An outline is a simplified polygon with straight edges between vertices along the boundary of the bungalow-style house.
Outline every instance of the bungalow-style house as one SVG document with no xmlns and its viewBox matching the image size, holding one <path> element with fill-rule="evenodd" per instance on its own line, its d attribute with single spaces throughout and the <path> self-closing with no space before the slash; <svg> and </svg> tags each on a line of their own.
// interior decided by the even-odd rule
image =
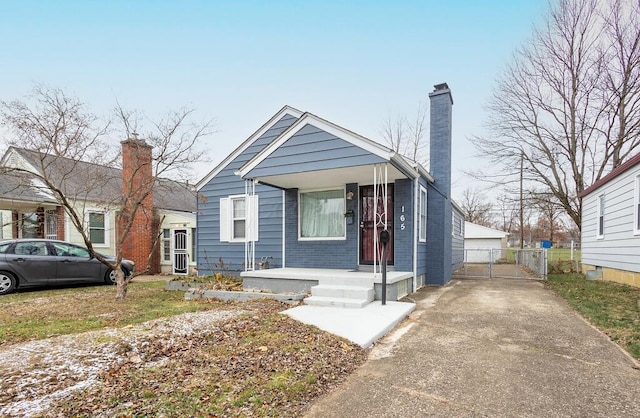
<svg viewBox="0 0 640 418">
<path fill-rule="evenodd" d="M 439 84 L 429 96 L 431 104 L 430 148 L 431 174 L 418 164 L 386 147 L 313 114 L 285 106 L 253 134 L 197 184 L 198 202 L 197 223 L 198 273 L 206 275 L 224 270 L 242 276 L 244 287 L 284 291 L 311 291 L 312 297 L 305 299 L 308 304 L 362 307 L 382 294 L 383 237 L 387 234 L 386 255 L 386 292 L 388 300 L 395 300 L 427 284 L 445 284 L 450 280 L 452 269 L 462 264 L 462 234 L 452 234 L 453 219 L 464 217 L 451 200 L 451 150 L 452 96 L 447 84 Z"/>
<path fill-rule="evenodd" d="M 122 179 L 132 179 L 131 170 L 137 170 L 141 176 L 136 179 L 152 179 L 152 171 L 150 163 L 139 170 L 135 164 L 136 158 L 145 158 L 151 161 L 151 147 L 139 139 L 130 139 L 122 142 L 122 169 L 114 168 L 51 155 L 17 147 L 9 147 L 0 161 L 0 218 L 2 225 L 0 239 L 23 238 L 38 238 L 59 239 L 84 246 L 83 238 L 70 221 L 69 215 L 34 173 L 41 173 L 47 169 L 48 177 L 56 180 L 79 213 L 84 214 L 84 222 L 93 246 L 98 252 L 108 255 L 114 255 L 118 225 L 115 225 L 116 213 L 120 208 L 117 203 L 130 183 Z M 196 215 L 195 192 L 188 185 L 167 179 L 156 179 L 151 195 L 144 200 L 123 250 L 123 256 L 136 262 L 136 270 L 141 271 L 149 266 L 149 273 L 189 274 L 195 267 L 194 252 Z"/>
<path fill-rule="evenodd" d="M 494 260 L 492 256 L 499 255 L 501 250 L 507 247 L 507 241 L 508 233 L 500 230 L 469 222 L 464 222 L 464 247 L 466 255 L 466 262 L 473 263 L 488 263 Z"/>
<path fill-rule="evenodd" d="M 583 273 L 591 276 L 636 286 L 640 286 L 640 152 L 580 193 L 582 200 L 581 256 Z"/>
</svg>

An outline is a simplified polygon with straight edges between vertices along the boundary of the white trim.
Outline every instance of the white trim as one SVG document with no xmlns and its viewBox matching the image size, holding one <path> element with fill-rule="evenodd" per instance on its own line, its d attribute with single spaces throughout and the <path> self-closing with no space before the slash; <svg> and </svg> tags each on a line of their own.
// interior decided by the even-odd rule
<svg viewBox="0 0 640 418">
<path fill-rule="evenodd" d="M 298 224 L 298 241 L 342 241 L 346 240 L 347 230 L 346 224 L 346 220 L 343 216 L 343 231 L 344 233 L 342 237 L 301 237 L 301 202 L 300 195 L 304 193 L 322 192 L 327 191 L 338 190 L 342 190 L 343 202 L 343 210 L 346 210 L 346 188 L 343 184 L 342 186 L 334 186 L 336 187 L 329 186 L 325 188 L 315 189 L 302 190 L 298 190 L 298 206 L 297 204 L 298 212 L 297 216 Z"/>
<path fill-rule="evenodd" d="M 310 113 L 304 113 L 301 117 L 274 141 L 264 148 L 249 161 L 239 169 L 236 173 L 243 177 L 247 175 L 252 170 L 276 150 L 284 143 L 296 134 L 307 125 L 311 125 L 380 157 L 386 161 L 390 161 L 396 154 L 391 150 L 375 142 L 330 122 L 316 116 Z"/>
<path fill-rule="evenodd" d="M 427 214 L 428 210 L 427 201 L 427 189 L 421 185 L 419 185 L 419 188 L 417 202 L 417 214 L 416 221 L 418 233 L 417 231 L 418 242 L 422 243 L 426 243 L 427 239 L 427 219 L 428 215 Z M 420 211 L 421 207 L 422 194 L 424 191 L 424 204 L 425 208 L 424 221 L 424 225 L 421 224 L 422 218 Z M 422 238 L 421 230 L 419 225 L 422 225 L 424 232 L 424 238 Z M 452 215 L 453 218 L 453 212 Z"/>
<path fill-rule="evenodd" d="M 287 114 L 296 118 L 298 118 L 304 113 L 294 108 L 289 106 L 285 106 L 273 116 L 261 127 L 256 131 L 231 153 L 211 171 L 196 184 L 196 191 L 198 191 L 232 162 L 238 156 L 243 152 L 265 133 L 265 132 L 269 130 Z"/>
<path fill-rule="evenodd" d="M 633 214 L 634 212 L 633 225 L 633 232 L 635 236 L 640 235 L 640 174 L 636 174 L 635 179 L 634 197 L 633 199 L 634 209 Z"/>
</svg>

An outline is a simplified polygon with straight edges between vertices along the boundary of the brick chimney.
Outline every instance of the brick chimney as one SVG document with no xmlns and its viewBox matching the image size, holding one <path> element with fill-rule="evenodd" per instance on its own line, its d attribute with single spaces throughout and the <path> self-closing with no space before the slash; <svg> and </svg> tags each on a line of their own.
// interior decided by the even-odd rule
<svg viewBox="0 0 640 418">
<path fill-rule="evenodd" d="M 450 281 L 452 270 L 452 239 L 451 235 L 452 221 L 451 184 L 452 136 L 452 109 L 453 101 L 449 87 L 445 82 L 434 86 L 434 91 L 429 93 L 430 103 L 430 173 L 434 179 L 434 183 L 427 189 L 427 200 L 428 204 L 427 219 L 427 246 L 428 250 L 426 283 L 442 285 Z"/>
<path fill-rule="evenodd" d="M 147 266 L 149 256 L 153 250 L 152 246 L 155 229 L 157 225 L 154 221 L 153 206 L 153 194 L 152 147 L 135 136 L 121 142 L 122 148 L 122 185 L 123 195 L 125 199 L 123 211 L 123 222 L 127 222 L 134 207 L 139 202 L 128 237 L 123 244 L 123 256 L 135 262 L 137 271 L 144 270 Z M 155 272 L 153 266 L 150 272 Z"/>
</svg>

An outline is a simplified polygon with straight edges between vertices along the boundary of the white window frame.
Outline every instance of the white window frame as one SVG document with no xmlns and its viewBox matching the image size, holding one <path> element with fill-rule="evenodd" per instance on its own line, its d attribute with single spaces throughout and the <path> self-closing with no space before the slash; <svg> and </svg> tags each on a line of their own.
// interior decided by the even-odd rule
<svg viewBox="0 0 640 418">
<path fill-rule="evenodd" d="M 238 195 L 232 195 L 220 199 L 220 241 L 232 243 L 244 243 L 248 241 L 258 241 L 258 235 L 259 227 L 258 223 L 259 217 L 259 200 L 258 195 L 250 196 L 243 193 Z M 233 237 L 233 222 L 241 218 L 233 219 L 233 201 L 245 200 L 245 237 Z"/>
<path fill-rule="evenodd" d="M 605 198 L 605 194 L 599 194 L 597 200 L 597 207 L 596 230 L 596 235 L 597 239 L 604 239 L 604 216 L 606 212 L 604 207 L 606 202 Z"/>
<path fill-rule="evenodd" d="M 92 209 L 94 208 L 86 210 L 86 233 L 91 240 L 91 237 L 90 214 L 95 213 L 102 214 L 104 220 L 103 224 L 104 234 L 104 242 L 95 242 L 91 241 L 93 246 L 99 248 L 106 248 L 110 246 L 110 235 L 109 230 L 110 220 L 109 211 L 102 209 Z M 97 227 L 92 229 L 98 229 Z"/>
<path fill-rule="evenodd" d="M 339 237 L 302 237 L 301 232 L 302 221 L 301 216 L 301 195 L 303 194 L 317 192 L 324 192 L 341 190 L 343 198 L 343 214 L 346 210 L 346 186 L 337 186 L 335 187 L 331 187 L 315 189 L 299 190 L 298 193 L 298 241 L 342 241 L 346 240 L 346 220 L 343 215 L 343 236 Z"/>
<path fill-rule="evenodd" d="M 427 241 L 427 190 L 421 185 L 419 189 L 418 210 L 418 230 L 419 242 L 423 243 Z M 424 214 L 422 211 L 424 206 Z M 422 204 L 424 200 L 424 205 Z"/>
<path fill-rule="evenodd" d="M 634 227 L 634 235 L 640 235 L 640 174 L 635 176 L 634 205 L 634 217 L 633 221 Z"/>
<path fill-rule="evenodd" d="M 171 264 L 172 259 L 171 258 L 171 249 L 172 245 L 171 234 L 171 229 L 163 228 L 162 231 L 162 236 L 161 240 L 162 244 L 162 255 L 161 264 Z M 169 237 L 165 236 L 165 232 L 167 232 Z M 168 242 L 168 252 L 166 251 Z"/>
</svg>

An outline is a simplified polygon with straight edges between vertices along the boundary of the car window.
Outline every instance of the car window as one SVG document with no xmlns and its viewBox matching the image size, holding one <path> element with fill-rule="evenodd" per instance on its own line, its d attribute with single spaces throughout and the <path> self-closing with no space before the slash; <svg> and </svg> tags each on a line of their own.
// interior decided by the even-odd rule
<svg viewBox="0 0 640 418">
<path fill-rule="evenodd" d="M 0 254 L 2 254 L 6 253 L 10 245 L 10 243 L 6 243 L 4 244 L 0 244 Z"/>
<path fill-rule="evenodd" d="M 27 241 L 27 242 L 17 242 L 14 248 L 14 253 L 18 255 L 27 255 L 44 256 L 48 255 L 48 250 L 47 246 L 45 242 L 38 242 L 36 241 L 32 242 Z"/>
<path fill-rule="evenodd" d="M 70 244 L 62 243 L 52 243 L 57 255 L 67 257 L 77 257 L 90 258 L 89 251 L 85 248 Z"/>
</svg>

